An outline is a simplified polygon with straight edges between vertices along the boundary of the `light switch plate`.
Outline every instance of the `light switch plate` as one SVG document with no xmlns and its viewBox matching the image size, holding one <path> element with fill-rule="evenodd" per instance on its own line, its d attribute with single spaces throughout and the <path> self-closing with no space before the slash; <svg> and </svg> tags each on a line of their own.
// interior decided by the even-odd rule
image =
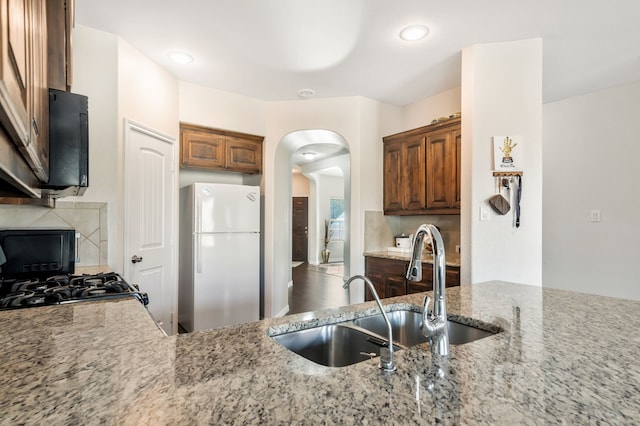
<svg viewBox="0 0 640 426">
<path fill-rule="evenodd" d="M 591 210 L 590 217 L 591 222 L 600 222 L 600 210 L 594 209 L 595 210 Z"/>
<path fill-rule="evenodd" d="M 480 209 L 480 221 L 490 221 L 491 219 L 491 217 L 487 208 L 483 206 L 481 206 Z"/>
</svg>

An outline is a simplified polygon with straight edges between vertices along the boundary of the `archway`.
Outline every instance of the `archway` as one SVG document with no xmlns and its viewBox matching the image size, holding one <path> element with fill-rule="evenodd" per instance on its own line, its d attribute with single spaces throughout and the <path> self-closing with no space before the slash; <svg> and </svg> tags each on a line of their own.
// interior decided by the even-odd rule
<svg viewBox="0 0 640 426">
<path fill-rule="evenodd" d="M 334 131 L 321 129 L 294 131 L 284 136 L 279 142 L 275 152 L 275 184 L 277 189 L 274 194 L 274 208 L 275 212 L 274 233 L 277 237 L 274 242 L 273 265 L 275 281 L 279 286 L 272 291 L 282 297 L 288 292 L 288 286 L 291 282 L 291 269 L 290 265 L 291 253 L 291 213 L 292 209 L 291 198 L 291 191 L 292 167 L 296 156 L 308 151 L 324 153 L 302 165 L 303 173 L 314 173 L 324 169 L 338 167 L 342 172 L 344 180 L 344 216 L 345 226 L 344 249 L 344 275 L 348 277 L 350 270 L 350 258 L 351 230 L 350 224 L 351 218 L 351 164 L 348 144 L 343 137 Z M 310 228 L 309 233 L 309 241 L 318 241 L 325 229 L 319 230 L 317 225 Z M 286 315 L 288 306 L 283 311 L 278 312 L 276 316 Z"/>
</svg>

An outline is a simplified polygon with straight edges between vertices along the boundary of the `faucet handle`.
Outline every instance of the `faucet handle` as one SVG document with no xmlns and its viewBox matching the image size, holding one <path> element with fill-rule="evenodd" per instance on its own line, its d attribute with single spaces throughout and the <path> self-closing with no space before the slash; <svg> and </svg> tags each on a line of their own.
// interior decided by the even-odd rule
<svg viewBox="0 0 640 426">
<path fill-rule="evenodd" d="M 433 311 L 431 306 L 430 305 L 431 299 L 429 296 L 425 296 L 423 304 L 423 321 L 430 320 L 433 318 Z"/>
</svg>

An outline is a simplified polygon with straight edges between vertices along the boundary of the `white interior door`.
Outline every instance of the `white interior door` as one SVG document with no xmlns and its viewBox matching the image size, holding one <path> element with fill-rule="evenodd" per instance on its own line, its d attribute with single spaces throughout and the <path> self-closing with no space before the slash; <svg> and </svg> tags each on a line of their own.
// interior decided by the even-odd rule
<svg viewBox="0 0 640 426">
<path fill-rule="evenodd" d="M 177 317 L 174 313 L 177 305 L 177 295 L 175 232 L 176 189 L 174 155 L 175 140 L 138 124 L 125 119 L 125 201 L 124 210 L 125 222 L 124 229 L 125 279 L 133 284 L 137 284 L 149 297 L 149 311 L 167 334 L 174 334 L 177 330 Z"/>
</svg>

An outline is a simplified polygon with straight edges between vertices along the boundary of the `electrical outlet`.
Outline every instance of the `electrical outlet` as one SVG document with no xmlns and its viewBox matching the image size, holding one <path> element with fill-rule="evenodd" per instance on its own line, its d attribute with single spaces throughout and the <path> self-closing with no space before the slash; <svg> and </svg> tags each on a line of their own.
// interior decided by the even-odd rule
<svg viewBox="0 0 640 426">
<path fill-rule="evenodd" d="M 591 222 L 600 222 L 601 218 L 600 217 L 600 210 L 594 209 L 595 210 L 591 210 L 590 217 Z"/>
</svg>

